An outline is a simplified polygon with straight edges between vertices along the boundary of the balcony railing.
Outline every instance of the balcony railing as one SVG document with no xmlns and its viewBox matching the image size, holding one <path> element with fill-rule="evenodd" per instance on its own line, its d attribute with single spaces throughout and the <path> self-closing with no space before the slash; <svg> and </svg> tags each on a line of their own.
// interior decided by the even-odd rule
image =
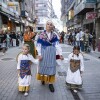
<svg viewBox="0 0 100 100">
<path fill-rule="evenodd" d="M 75 15 L 79 14 L 78 13 L 84 12 L 85 13 L 90 11 L 93 10 L 96 2 L 96 0 L 84 0 L 81 2 L 77 5 L 76 4 L 75 11 Z M 83 14 L 84 13 L 82 13 L 82 14 Z"/>
</svg>

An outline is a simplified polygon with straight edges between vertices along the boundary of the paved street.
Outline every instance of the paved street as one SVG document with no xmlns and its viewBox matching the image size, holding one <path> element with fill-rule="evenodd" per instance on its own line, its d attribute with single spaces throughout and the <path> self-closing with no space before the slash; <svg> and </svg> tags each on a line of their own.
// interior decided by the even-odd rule
<svg viewBox="0 0 100 100">
<path fill-rule="evenodd" d="M 100 71 L 99 73 L 100 67 L 100 59 L 97 58 L 97 55 L 93 54 L 95 53 L 88 54 L 84 54 L 85 66 L 85 71 L 83 77 L 83 89 L 76 94 L 74 94 L 69 90 L 66 88 L 65 81 L 66 74 L 67 68 L 67 60 L 68 54 L 72 51 L 72 47 L 64 44 L 61 45 L 63 50 L 63 55 L 65 59 L 62 63 L 62 67 L 58 66 L 57 67 L 56 81 L 54 85 L 55 87 L 55 92 L 53 93 L 50 92 L 48 88 L 48 85 L 44 86 L 42 86 L 40 82 L 36 80 L 35 76 L 37 71 L 37 69 L 36 65 L 33 65 L 32 70 L 32 79 L 30 92 L 28 97 L 24 97 L 24 96 L 22 93 L 18 92 L 17 75 L 16 64 L 16 55 L 20 52 L 21 48 L 21 47 L 10 48 L 4 56 L 3 56 L 1 52 L 0 53 L 0 100 L 100 100 Z M 99 53 L 98 54 L 99 56 Z"/>
</svg>

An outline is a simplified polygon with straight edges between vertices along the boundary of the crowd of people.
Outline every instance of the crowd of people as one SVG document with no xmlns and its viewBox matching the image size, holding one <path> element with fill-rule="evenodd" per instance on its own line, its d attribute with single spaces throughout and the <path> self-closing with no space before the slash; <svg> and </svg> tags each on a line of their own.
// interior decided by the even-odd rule
<svg viewBox="0 0 100 100">
<path fill-rule="evenodd" d="M 4 55 L 7 49 L 11 47 L 15 47 L 20 45 L 19 44 L 23 41 L 23 37 L 21 32 L 18 32 L 17 34 L 14 32 L 9 32 L 3 31 L 1 28 L 0 31 L 0 48 L 3 52 L 3 56 Z"/>
<path fill-rule="evenodd" d="M 68 31 L 68 33 L 61 32 L 60 36 L 61 38 L 60 39 L 62 43 L 66 42 L 66 40 L 68 44 L 71 45 L 76 46 L 74 45 L 79 46 L 80 46 L 82 52 L 90 52 L 92 47 L 94 52 L 96 48 L 96 36 L 95 32 L 91 33 L 90 33 L 88 29 L 83 30 L 81 29 L 74 29 L 76 30 Z"/>
</svg>

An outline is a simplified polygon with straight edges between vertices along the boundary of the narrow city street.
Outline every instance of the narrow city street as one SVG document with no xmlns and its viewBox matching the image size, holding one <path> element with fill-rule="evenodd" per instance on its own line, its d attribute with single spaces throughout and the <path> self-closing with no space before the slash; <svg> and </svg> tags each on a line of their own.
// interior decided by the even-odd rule
<svg viewBox="0 0 100 100">
<path fill-rule="evenodd" d="M 32 79 L 31 86 L 29 94 L 29 96 L 25 97 L 23 94 L 23 93 L 18 92 L 18 86 L 17 81 L 18 83 L 17 76 L 17 72 L 16 63 L 17 65 L 16 58 L 17 54 L 21 51 L 21 47 L 16 47 L 10 48 L 4 56 L 3 56 L 1 52 L 0 53 L 0 100 L 100 100 L 100 71 L 99 73 L 100 67 L 100 59 L 98 59 L 95 55 L 91 53 L 92 54 L 83 54 L 84 56 L 85 67 L 85 71 L 83 75 L 83 88 L 78 93 L 74 93 L 68 89 L 67 88 L 65 83 L 66 73 L 68 65 L 67 61 L 68 53 L 69 55 L 71 51 L 72 53 L 72 47 L 68 45 L 64 44 L 61 44 L 62 49 L 63 51 L 64 61 L 60 62 L 63 64 L 61 66 L 57 66 L 56 79 L 56 81 L 54 85 L 55 89 L 55 92 L 53 93 L 50 92 L 48 86 L 49 85 L 42 86 L 40 82 L 36 80 L 36 78 L 37 66 L 35 65 L 32 66 Z"/>
</svg>

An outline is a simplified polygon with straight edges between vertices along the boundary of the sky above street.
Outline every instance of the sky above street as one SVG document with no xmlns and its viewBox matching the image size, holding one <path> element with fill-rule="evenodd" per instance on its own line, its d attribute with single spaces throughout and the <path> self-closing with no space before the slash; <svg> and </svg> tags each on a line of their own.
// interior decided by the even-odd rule
<svg viewBox="0 0 100 100">
<path fill-rule="evenodd" d="M 52 0 L 53 6 L 55 13 L 56 14 L 59 19 L 61 15 L 61 0 Z"/>
</svg>

